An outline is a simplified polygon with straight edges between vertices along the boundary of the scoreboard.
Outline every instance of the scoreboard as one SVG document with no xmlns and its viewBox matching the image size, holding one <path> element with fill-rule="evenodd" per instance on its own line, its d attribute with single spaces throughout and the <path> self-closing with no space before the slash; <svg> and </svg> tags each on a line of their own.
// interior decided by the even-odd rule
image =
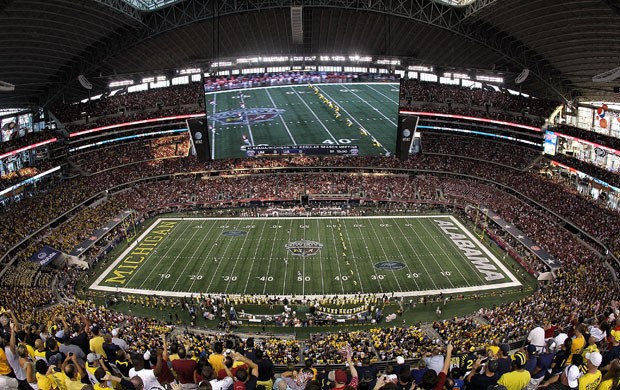
<svg viewBox="0 0 620 390">
<path fill-rule="evenodd" d="M 313 144 L 311 145 L 277 146 L 246 146 L 245 150 L 247 157 L 274 156 L 305 155 L 310 156 L 326 155 L 359 156 L 359 150 L 357 145 L 339 145 L 317 144 Z"/>
</svg>

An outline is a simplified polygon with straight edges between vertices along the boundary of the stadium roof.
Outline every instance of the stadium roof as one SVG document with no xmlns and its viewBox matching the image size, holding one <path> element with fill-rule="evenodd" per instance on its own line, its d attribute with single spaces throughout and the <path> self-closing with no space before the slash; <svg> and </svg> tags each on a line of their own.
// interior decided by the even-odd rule
<svg viewBox="0 0 620 390">
<path fill-rule="evenodd" d="M 159 9 L 177 1 L 182 1 L 180 0 L 122 0 L 131 6 L 135 7 L 137 9 L 146 11 Z"/>
<path fill-rule="evenodd" d="M 89 95 L 76 79 L 82 74 L 93 84 L 92 95 L 102 92 L 112 78 L 144 72 L 159 74 L 193 65 L 202 66 L 217 58 L 253 55 L 316 54 L 359 54 L 403 57 L 403 64 L 427 64 L 440 68 L 485 69 L 503 74 L 508 88 L 519 89 L 513 79 L 527 68 L 530 72 L 521 89 L 535 96 L 571 99 L 580 96 L 592 100 L 617 101 L 612 89 L 620 82 L 593 82 L 592 77 L 620 66 L 620 3 L 616 0 L 426 0 L 310 0 L 302 2 L 289 0 L 15 0 L 0 2 L 0 81 L 16 85 L 13 92 L 0 92 L 0 108 L 46 105 L 58 100 L 75 101 Z M 303 44 L 294 43 L 291 31 L 291 6 L 303 3 Z"/>
</svg>

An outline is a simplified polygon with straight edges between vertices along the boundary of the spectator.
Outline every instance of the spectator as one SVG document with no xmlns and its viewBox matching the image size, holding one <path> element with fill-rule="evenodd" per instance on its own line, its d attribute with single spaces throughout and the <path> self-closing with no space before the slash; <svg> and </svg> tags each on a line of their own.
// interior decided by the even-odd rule
<svg viewBox="0 0 620 390">
<path fill-rule="evenodd" d="M 507 390 L 521 390 L 525 389 L 531 378 L 530 373 L 524 369 L 527 359 L 525 352 L 518 352 L 514 354 L 514 359 L 513 361 L 514 367 L 513 371 L 504 374 L 498 379 L 498 384 L 505 386 Z"/>
<path fill-rule="evenodd" d="M 134 353 L 131 358 L 133 368 L 130 369 L 129 373 L 129 377 L 140 376 L 144 390 L 150 390 L 153 388 L 161 385 L 157 379 L 157 376 L 161 369 L 162 360 L 161 351 L 158 351 L 157 356 L 157 364 L 154 369 L 145 369 L 145 360 L 150 359 L 150 353 L 147 353 L 148 358 L 138 353 Z"/>
<path fill-rule="evenodd" d="M 579 378 L 579 389 L 581 390 L 596 389 L 599 385 L 601 381 L 602 377 L 601 373 L 598 369 L 602 362 L 602 355 L 598 352 L 588 352 L 585 357 L 587 368 L 587 372 Z"/>
<path fill-rule="evenodd" d="M 486 364 L 482 365 L 482 359 L 478 358 L 474 363 L 466 379 L 466 385 L 468 390 L 486 390 L 490 387 L 496 385 L 499 378 L 498 372 L 498 361 L 494 359 L 487 360 Z"/>
<path fill-rule="evenodd" d="M 618 384 L 620 380 L 620 359 L 614 359 L 610 364 L 606 373 L 602 378 L 597 390 L 607 390 L 616 389 Z"/>
<path fill-rule="evenodd" d="M 197 367 L 197 362 L 189 357 L 184 346 L 180 346 L 178 349 L 178 353 L 179 359 L 172 361 L 172 367 L 176 373 L 179 381 L 182 385 L 194 384 L 194 373 Z M 190 389 L 191 387 L 184 386 L 184 388 Z"/>
<path fill-rule="evenodd" d="M 274 370 L 275 366 L 268 356 L 265 356 L 262 350 L 258 349 L 255 353 L 255 355 L 258 361 L 258 373 L 257 386 L 263 385 L 267 389 L 271 389 L 273 386 Z"/>
<path fill-rule="evenodd" d="M 442 368 L 444 365 L 444 356 L 440 352 L 440 348 L 434 348 L 431 352 L 427 352 L 424 359 L 426 366 L 429 370 L 433 370 L 438 373 L 441 372 Z"/>
</svg>

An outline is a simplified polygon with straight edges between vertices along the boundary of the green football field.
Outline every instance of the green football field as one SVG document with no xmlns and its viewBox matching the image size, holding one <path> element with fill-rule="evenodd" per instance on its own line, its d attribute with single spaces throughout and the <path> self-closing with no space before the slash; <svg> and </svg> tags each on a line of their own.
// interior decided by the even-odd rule
<svg viewBox="0 0 620 390">
<path fill-rule="evenodd" d="M 339 145 L 358 145 L 360 155 L 378 155 L 393 154 L 395 149 L 398 107 L 399 85 L 394 83 L 356 83 L 352 84 L 316 84 L 317 92 L 306 84 L 293 86 L 280 86 L 206 93 L 208 119 L 210 128 L 210 145 L 212 157 L 219 158 L 246 157 L 246 146 Z M 339 108 L 340 117 L 336 117 L 335 107 Z"/>
<path fill-rule="evenodd" d="M 460 293 L 507 288 L 522 285 L 508 269 L 465 227 L 454 216 L 444 215 L 423 216 L 375 217 L 201 218 L 160 218 L 153 222 L 98 278 L 90 288 L 95 290 L 144 294 L 156 294 L 179 297 L 199 293 L 253 294 L 287 296 L 315 296 L 365 293 L 390 294 L 401 296 Z"/>
</svg>

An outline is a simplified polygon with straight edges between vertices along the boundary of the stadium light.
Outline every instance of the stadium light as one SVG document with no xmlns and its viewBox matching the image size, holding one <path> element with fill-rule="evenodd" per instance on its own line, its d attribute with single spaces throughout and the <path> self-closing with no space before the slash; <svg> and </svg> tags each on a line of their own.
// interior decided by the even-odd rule
<svg viewBox="0 0 620 390">
<path fill-rule="evenodd" d="M 120 80 L 118 81 L 114 81 L 109 83 L 109 87 L 111 88 L 115 87 L 133 85 L 135 81 L 131 80 Z"/>
<path fill-rule="evenodd" d="M 476 80 L 481 81 L 493 82 L 498 83 L 503 83 L 503 81 L 504 81 L 502 77 L 489 76 L 481 75 L 477 75 L 476 78 Z"/>
<path fill-rule="evenodd" d="M 433 72 L 433 67 L 423 66 L 410 66 L 409 65 L 408 70 L 412 71 L 421 72 Z"/>
</svg>

